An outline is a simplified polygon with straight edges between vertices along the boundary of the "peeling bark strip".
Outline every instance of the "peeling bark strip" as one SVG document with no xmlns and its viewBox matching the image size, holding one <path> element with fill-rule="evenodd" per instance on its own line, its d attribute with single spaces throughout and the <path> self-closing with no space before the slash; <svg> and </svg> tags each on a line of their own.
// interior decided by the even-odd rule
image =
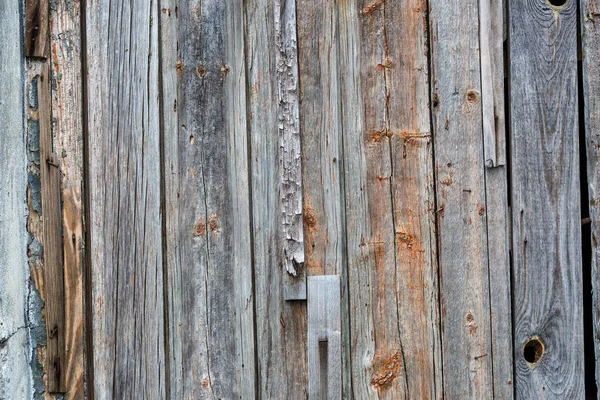
<svg viewBox="0 0 600 400">
<path fill-rule="evenodd" d="M 479 43 L 478 0 L 465 0 L 457 7 L 454 0 L 430 0 L 430 13 L 432 114 L 434 130 L 440 280 L 442 340 L 444 376 L 444 397 L 488 399 L 493 396 L 492 351 L 488 238 L 486 191 L 482 121 Z M 503 271 L 506 264 L 498 264 Z"/>
<path fill-rule="evenodd" d="M 307 292 L 308 336 L 307 344 L 308 360 L 308 377 L 309 387 L 308 394 L 310 399 L 326 399 L 333 400 L 342 398 L 342 356 L 340 303 L 341 299 L 340 280 L 339 275 L 326 275 L 322 276 L 308 276 Z"/>
<path fill-rule="evenodd" d="M 254 349 L 254 307 L 252 269 L 252 247 L 250 226 L 249 163 L 247 137 L 243 0 L 169 0 L 160 2 L 161 46 L 164 157 L 167 291 L 168 301 L 168 346 L 170 365 L 170 394 L 172 399 L 195 398 L 252 399 L 256 392 Z"/>
<path fill-rule="evenodd" d="M 66 386 L 65 382 L 67 359 L 67 354 L 65 346 L 65 297 L 63 259 L 63 244 L 61 194 L 61 175 L 59 161 L 54 151 L 51 124 L 50 66 L 46 62 L 38 81 L 38 91 L 40 135 L 40 167 L 42 199 L 43 248 L 45 299 L 45 314 L 47 334 L 46 362 L 47 384 L 48 393 L 65 392 Z"/>
<path fill-rule="evenodd" d="M 278 125 L 280 141 L 280 167 L 281 181 L 280 192 L 284 247 L 283 252 L 283 263 L 288 273 L 284 282 L 284 299 L 289 300 L 299 300 L 306 299 L 306 273 L 304 263 L 303 207 L 302 194 L 302 173 L 301 162 L 298 87 L 298 69 L 296 27 L 296 5 L 294 0 L 276 0 L 274 10 L 276 40 L 275 44 L 277 48 L 276 57 L 278 109 Z"/>
<path fill-rule="evenodd" d="M 90 263 L 92 288 L 93 330 L 93 357 L 94 375 L 93 390 L 97 398 L 166 398 L 166 387 L 163 290 L 162 226 L 159 132 L 160 109 L 159 104 L 158 32 L 159 22 L 157 0 L 133 0 L 129 1 L 87 1 L 85 10 L 86 54 L 85 74 L 87 94 L 87 113 L 88 165 L 90 236 Z"/>
<path fill-rule="evenodd" d="M 427 12 L 425 2 L 420 0 L 400 1 L 347 0 L 339 3 L 339 72 L 341 87 L 344 180 L 350 317 L 350 349 L 352 361 L 352 397 L 361 399 L 394 398 L 440 398 L 442 390 L 437 274 L 435 240 L 432 150 L 428 99 Z"/>
<path fill-rule="evenodd" d="M 593 314 L 594 338 L 594 344 L 596 364 L 596 383 L 600 385 L 600 247 L 597 243 L 600 239 L 600 45 L 600 0 L 580 0 L 582 49 L 583 53 L 583 74 L 584 116 L 586 135 L 586 142 L 589 200 L 589 207 L 591 223 L 592 258 Z"/>
<path fill-rule="evenodd" d="M 49 26 L 49 0 L 25 0 L 25 47 L 24 52 L 25 56 L 46 58 L 47 54 Z"/>
<path fill-rule="evenodd" d="M 509 2 L 510 32 L 512 206 L 514 276 L 513 280 L 514 328 L 514 352 L 517 397 L 525 399 L 543 396 L 547 398 L 585 398 L 582 284 L 582 258 L 578 126 L 577 41 L 577 1 L 567 1 L 565 7 L 555 8 L 546 0 L 513 0 Z M 545 349 L 535 368 L 528 364 L 523 354 L 524 345 L 530 338 L 538 336 Z"/>
</svg>

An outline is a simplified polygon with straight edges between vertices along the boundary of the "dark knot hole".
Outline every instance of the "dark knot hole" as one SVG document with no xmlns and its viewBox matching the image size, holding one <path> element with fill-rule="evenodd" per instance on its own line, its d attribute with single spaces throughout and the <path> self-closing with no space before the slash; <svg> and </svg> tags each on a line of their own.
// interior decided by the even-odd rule
<svg viewBox="0 0 600 400">
<path fill-rule="evenodd" d="M 535 336 L 526 342 L 523 348 L 523 356 L 527 362 L 531 364 L 535 364 L 539 362 L 539 361 L 543 355 L 544 351 L 544 346 L 540 339 Z"/>
<path fill-rule="evenodd" d="M 550 4 L 554 7 L 561 7 L 565 6 L 568 0 L 548 0 Z"/>
</svg>

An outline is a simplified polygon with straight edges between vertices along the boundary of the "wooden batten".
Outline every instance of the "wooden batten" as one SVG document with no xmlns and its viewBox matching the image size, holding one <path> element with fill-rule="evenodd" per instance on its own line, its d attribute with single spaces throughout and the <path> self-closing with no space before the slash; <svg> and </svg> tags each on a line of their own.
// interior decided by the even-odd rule
<svg viewBox="0 0 600 400">
<path fill-rule="evenodd" d="M 49 23 L 49 0 L 26 0 L 25 5 L 25 14 L 26 18 L 25 33 L 25 56 L 47 58 Z"/>
</svg>

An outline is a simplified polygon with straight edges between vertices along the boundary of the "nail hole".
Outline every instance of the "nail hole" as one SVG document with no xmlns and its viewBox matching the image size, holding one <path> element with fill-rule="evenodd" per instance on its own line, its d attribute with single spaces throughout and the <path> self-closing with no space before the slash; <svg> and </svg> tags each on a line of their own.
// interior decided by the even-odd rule
<svg viewBox="0 0 600 400">
<path fill-rule="evenodd" d="M 523 348 L 523 356 L 526 361 L 530 364 L 537 364 L 543 355 L 544 351 L 544 345 L 539 338 L 535 337 L 526 342 Z"/>
<path fill-rule="evenodd" d="M 565 6 L 568 0 L 548 0 L 549 3 L 554 7 L 561 7 Z"/>
</svg>

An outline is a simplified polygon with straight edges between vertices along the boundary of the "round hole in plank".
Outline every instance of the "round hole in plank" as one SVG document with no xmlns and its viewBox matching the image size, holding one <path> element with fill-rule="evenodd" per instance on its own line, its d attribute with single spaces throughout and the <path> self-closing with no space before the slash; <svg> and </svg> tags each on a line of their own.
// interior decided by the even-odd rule
<svg viewBox="0 0 600 400">
<path fill-rule="evenodd" d="M 550 4 L 552 6 L 556 8 L 562 7 L 566 5 L 568 1 L 569 0 L 547 0 Z"/>
<path fill-rule="evenodd" d="M 537 337 L 533 337 L 526 342 L 523 347 L 523 356 L 526 361 L 531 365 L 537 364 L 542 357 L 544 352 L 544 345 L 542 341 Z"/>
</svg>

